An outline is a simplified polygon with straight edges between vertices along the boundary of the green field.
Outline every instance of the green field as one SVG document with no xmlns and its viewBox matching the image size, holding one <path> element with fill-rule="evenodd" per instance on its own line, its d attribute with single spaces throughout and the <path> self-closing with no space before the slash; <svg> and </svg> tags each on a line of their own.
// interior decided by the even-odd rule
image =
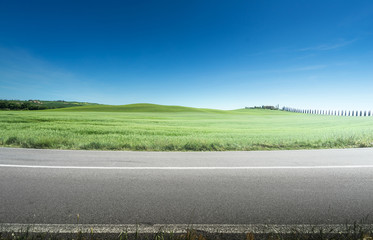
<svg viewBox="0 0 373 240">
<path fill-rule="evenodd" d="M 248 150 L 303 149 L 363 147 L 373 147 L 373 117 L 351 117 L 312 115 L 293 113 L 275 110 L 245 109 L 229 111 L 145 104 L 134 104 L 119 106 L 96 105 L 37 111 L 0 111 L 0 145 L 14 147 L 66 149 L 134 150 L 145 151 L 203 151 Z"/>
</svg>

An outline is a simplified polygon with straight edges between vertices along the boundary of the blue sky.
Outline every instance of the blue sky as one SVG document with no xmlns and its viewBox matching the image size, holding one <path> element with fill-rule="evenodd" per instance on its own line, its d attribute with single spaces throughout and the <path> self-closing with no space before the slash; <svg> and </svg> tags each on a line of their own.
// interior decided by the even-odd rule
<svg viewBox="0 0 373 240">
<path fill-rule="evenodd" d="M 233 109 L 257 105 L 275 105 L 305 108 L 336 109 L 373 109 L 373 1 L 284 0 L 278 1 L 218 1 L 184 0 L 156 1 L 65 1 L 29 1 L 5 0 L 0 2 L 0 99 L 76 100 L 109 104 L 125 104 L 143 102 L 171 105 L 178 105 L 224 109 Z"/>
</svg>

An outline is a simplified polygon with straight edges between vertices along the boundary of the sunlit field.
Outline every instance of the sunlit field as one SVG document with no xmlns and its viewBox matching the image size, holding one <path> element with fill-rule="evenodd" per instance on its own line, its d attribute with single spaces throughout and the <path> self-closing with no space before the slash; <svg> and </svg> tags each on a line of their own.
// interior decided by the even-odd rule
<svg viewBox="0 0 373 240">
<path fill-rule="evenodd" d="M 341 148 L 358 147 L 373 147 L 373 117 L 351 117 L 312 115 L 293 113 L 274 110 L 248 109 L 229 111 L 138 104 L 123 106 L 89 106 L 69 108 L 54 110 L 30 111 L 0 111 L 0 145 L 10 147 L 65 149 L 131 150 L 142 151 L 225 151 L 293 149 Z"/>
</svg>

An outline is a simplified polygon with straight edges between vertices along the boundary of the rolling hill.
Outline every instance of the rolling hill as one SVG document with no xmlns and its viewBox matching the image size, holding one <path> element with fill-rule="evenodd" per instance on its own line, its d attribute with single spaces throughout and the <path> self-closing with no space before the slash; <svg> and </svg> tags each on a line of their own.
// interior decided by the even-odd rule
<svg viewBox="0 0 373 240">
<path fill-rule="evenodd" d="M 261 114 L 288 114 L 290 113 L 279 111 L 268 110 L 258 109 L 247 109 L 227 110 L 223 110 L 202 108 L 198 108 L 179 106 L 173 106 L 163 105 L 144 103 L 135 103 L 137 104 L 119 105 L 92 105 L 72 107 L 50 110 L 53 111 L 80 112 L 135 112 L 166 113 L 209 113 L 232 114 L 254 114 L 252 115 Z"/>
</svg>

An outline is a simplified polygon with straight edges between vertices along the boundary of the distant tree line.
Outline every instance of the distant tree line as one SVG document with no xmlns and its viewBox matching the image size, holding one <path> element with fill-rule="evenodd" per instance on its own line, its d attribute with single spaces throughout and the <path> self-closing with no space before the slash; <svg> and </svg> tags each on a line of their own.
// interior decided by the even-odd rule
<svg viewBox="0 0 373 240">
<path fill-rule="evenodd" d="M 264 109 L 275 110 L 279 110 L 279 106 L 277 105 L 278 106 L 263 105 L 262 106 L 246 107 L 244 108 L 247 109 Z"/>
<path fill-rule="evenodd" d="M 42 106 L 34 104 L 31 103 L 31 99 L 30 101 L 23 101 L 17 102 L 19 101 L 4 100 L 0 100 L 0 109 L 5 110 L 41 110 L 48 109 L 48 107 L 46 106 Z"/>
<path fill-rule="evenodd" d="M 97 105 L 97 103 L 78 102 L 61 100 L 52 101 L 44 100 L 43 101 L 39 100 L 14 100 L 0 99 L 0 110 L 39 110 L 50 109 L 63 108 L 81 106 L 93 105 Z"/>
</svg>

